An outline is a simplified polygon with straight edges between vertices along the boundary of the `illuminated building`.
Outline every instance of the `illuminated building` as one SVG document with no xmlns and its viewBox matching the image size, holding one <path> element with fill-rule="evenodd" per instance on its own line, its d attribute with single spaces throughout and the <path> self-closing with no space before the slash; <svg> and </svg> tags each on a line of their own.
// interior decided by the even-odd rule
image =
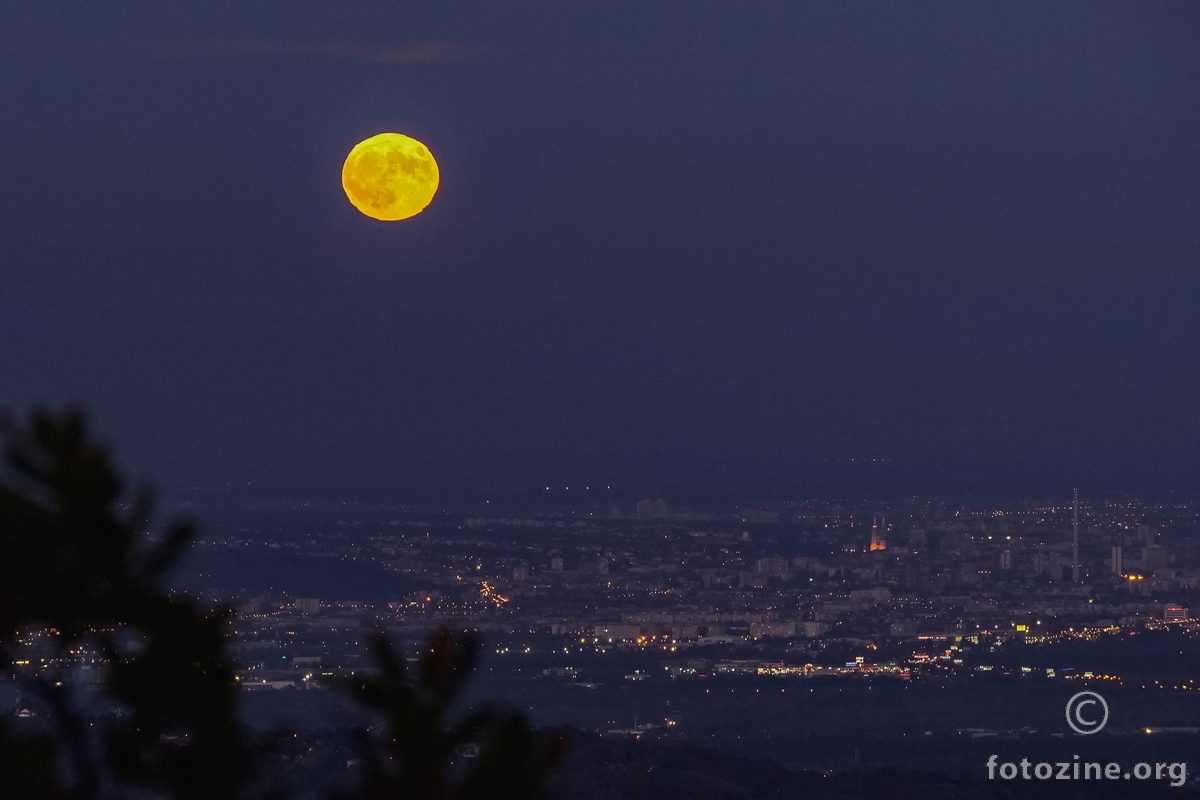
<svg viewBox="0 0 1200 800">
<path fill-rule="evenodd" d="M 870 546 L 869 548 L 871 552 L 886 550 L 887 546 L 886 541 L 886 521 L 884 516 L 882 515 L 873 518 Z"/>
<path fill-rule="evenodd" d="M 1186 621 L 1190 619 L 1189 609 L 1186 607 L 1174 605 L 1164 607 L 1164 613 L 1163 618 L 1165 622 L 1179 622 Z"/>
</svg>

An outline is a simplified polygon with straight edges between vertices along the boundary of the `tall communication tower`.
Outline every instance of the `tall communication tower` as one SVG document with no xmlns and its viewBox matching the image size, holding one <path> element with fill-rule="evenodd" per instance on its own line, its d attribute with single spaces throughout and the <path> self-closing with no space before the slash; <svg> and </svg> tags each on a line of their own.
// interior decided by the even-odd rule
<svg viewBox="0 0 1200 800">
<path fill-rule="evenodd" d="M 1079 510 L 1078 506 L 1079 502 L 1078 490 L 1076 487 L 1073 491 L 1073 537 L 1072 560 L 1072 583 L 1079 584 Z"/>
</svg>

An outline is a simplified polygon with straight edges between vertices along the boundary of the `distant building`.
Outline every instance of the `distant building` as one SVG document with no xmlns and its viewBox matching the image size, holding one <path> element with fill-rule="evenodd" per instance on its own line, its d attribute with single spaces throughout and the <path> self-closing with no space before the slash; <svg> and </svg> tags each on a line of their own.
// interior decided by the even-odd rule
<svg viewBox="0 0 1200 800">
<path fill-rule="evenodd" d="M 1163 618 L 1165 622 L 1182 622 L 1190 619 L 1189 608 L 1177 605 L 1172 605 L 1164 607 Z"/>
<path fill-rule="evenodd" d="M 824 634 L 829 628 L 829 624 L 821 621 L 804 621 L 797 624 L 797 634 L 806 637 L 818 637 Z"/>
<path fill-rule="evenodd" d="M 322 604 L 319 598 L 295 598 L 294 605 L 297 611 L 306 614 L 314 614 L 319 612 Z"/>
<path fill-rule="evenodd" d="M 791 576 L 790 563 L 786 558 L 776 556 L 760 557 L 756 564 L 756 572 L 760 575 L 771 577 L 785 578 Z"/>
<path fill-rule="evenodd" d="M 864 607 L 890 602 L 893 596 L 891 591 L 886 585 L 868 589 L 858 589 L 852 590 L 849 594 L 851 603 L 855 606 Z"/>
<path fill-rule="evenodd" d="M 790 622 L 779 621 L 775 622 L 752 622 L 750 626 L 750 638 L 757 639 L 768 637 L 790 638 L 796 635 L 797 626 L 795 622 Z"/>
<path fill-rule="evenodd" d="M 1050 580 L 1055 581 L 1061 580 L 1063 576 L 1063 568 L 1062 561 L 1058 553 L 1039 551 L 1034 554 L 1034 574 L 1047 576 Z"/>
<path fill-rule="evenodd" d="M 667 503 L 661 499 L 644 499 L 636 503 L 635 512 L 638 519 L 649 519 L 665 517 L 669 514 L 669 509 Z"/>
<path fill-rule="evenodd" d="M 1000 553 L 1000 561 L 999 568 L 1002 570 L 1012 570 L 1012 551 L 1006 549 Z"/>
<path fill-rule="evenodd" d="M 1168 566 L 1170 559 L 1170 555 L 1167 549 L 1157 545 L 1150 545 L 1142 549 L 1142 558 L 1143 566 L 1147 569 L 1156 569 Z"/>
<path fill-rule="evenodd" d="M 873 518 L 871 533 L 871 539 L 869 549 L 871 552 L 887 550 L 886 537 L 887 527 L 885 517 L 882 515 Z"/>
<path fill-rule="evenodd" d="M 635 641 L 643 635 L 641 627 L 635 624 L 610 624 L 595 626 L 594 631 L 595 638 L 599 641 L 610 643 L 626 641 Z"/>
<path fill-rule="evenodd" d="M 1119 576 L 1124 575 L 1123 566 L 1123 549 L 1121 545 L 1112 546 L 1111 563 L 1111 568 L 1112 574 Z"/>
</svg>

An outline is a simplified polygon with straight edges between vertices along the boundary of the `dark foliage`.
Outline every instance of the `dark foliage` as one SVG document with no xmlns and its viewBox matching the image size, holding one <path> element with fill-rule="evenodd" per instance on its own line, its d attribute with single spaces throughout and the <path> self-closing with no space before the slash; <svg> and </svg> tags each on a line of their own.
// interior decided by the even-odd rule
<svg viewBox="0 0 1200 800">
<path fill-rule="evenodd" d="M 379 675 L 349 685 L 367 707 L 385 711 L 384 735 L 366 748 L 361 792 L 340 797 L 349 798 L 496 798 L 502 800 L 542 797 L 541 780 L 562 757 L 562 737 L 554 736 L 541 742 L 520 716 L 489 708 L 475 712 L 452 724 L 450 714 L 470 675 L 479 651 L 478 640 L 441 630 L 431 639 L 420 659 L 420 673 L 414 681 L 407 673 L 406 665 L 380 634 L 371 642 Z"/>
<path fill-rule="evenodd" d="M 225 631 L 232 613 L 229 608 L 207 608 L 162 587 L 163 575 L 187 550 L 195 532 L 188 522 L 172 522 L 157 535 L 149 533 L 153 499 L 147 490 L 136 491 L 126 503 L 126 489 L 105 448 L 92 440 L 82 413 L 35 411 L 22 424 L 4 424 L 4 470 L 0 477 L 0 668 L 11 669 L 15 637 L 23 630 L 48 629 L 59 655 L 89 644 L 104 655 L 107 666 L 103 689 L 121 715 L 96 725 L 73 706 L 69 689 L 42 676 L 23 679 L 22 689 L 38 696 L 52 724 L 48 729 L 17 737 L 11 724 L 0 718 L 0 797 L 86 799 L 117 796 L 231 800 L 264 792 L 254 758 L 261 749 L 240 729 L 236 719 L 236 682 L 225 652 Z M 372 643 L 378 674 L 346 687 L 385 722 L 384 731 L 363 734 L 360 789 L 339 798 L 535 798 L 562 749 L 559 738 L 538 736 L 521 717 L 490 708 L 454 721 L 450 714 L 472 672 L 479 642 L 443 631 L 429 641 L 417 676 L 408 676 L 404 660 L 380 634 Z"/>
</svg>

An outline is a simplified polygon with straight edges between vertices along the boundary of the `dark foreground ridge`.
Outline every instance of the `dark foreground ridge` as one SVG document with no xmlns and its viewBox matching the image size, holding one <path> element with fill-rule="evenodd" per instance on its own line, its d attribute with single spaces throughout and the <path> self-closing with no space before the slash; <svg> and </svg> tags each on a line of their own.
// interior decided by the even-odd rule
<svg viewBox="0 0 1200 800">
<path fill-rule="evenodd" d="M 572 735 L 571 756 L 550 784 L 559 796 L 590 800 L 660 800 L 664 798 L 691 798 L 695 800 L 761 800 L 789 798 L 812 800 L 866 800 L 870 798 L 921 798 L 925 800 L 956 800 L 963 797 L 1002 800 L 1058 798 L 1113 798 L 1140 797 L 1200 798 L 1195 788 L 1171 787 L 1164 781 L 1139 782 L 1133 788 L 1126 781 L 987 781 L 974 774 L 954 778 L 943 775 L 893 771 L 831 774 L 789 771 L 768 760 L 742 758 L 709 750 L 648 742 L 620 741 L 583 735 Z"/>
</svg>

